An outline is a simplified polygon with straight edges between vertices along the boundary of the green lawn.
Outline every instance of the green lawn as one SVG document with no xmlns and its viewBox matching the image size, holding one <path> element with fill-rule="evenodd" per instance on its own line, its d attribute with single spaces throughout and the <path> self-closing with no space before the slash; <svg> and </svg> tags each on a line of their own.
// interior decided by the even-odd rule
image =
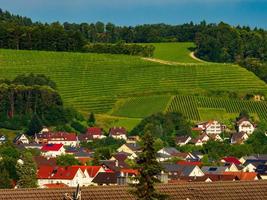
<svg viewBox="0 0 267 200">
<path fill-rule="evenodd" d="M 194 44 L 189 42 L 184 42 L 186 43 L 150 43 L 156 47 L 153 57 L 159 59 L 170 61 L 180 62 L 185 63 L 199 63 L 199 61 L 197 61 L 189 56 L 191 52 L 189 49 L 190 48 L 194 48 L 195 46 Z"/>
<path fill-rule="evenodd" d="M 119 108 L 114 110 L 112 114 L 116 116 L 122 116 L 136 118 L 142 118 L 158 112 L 164 112 L 171 98 L 171 96 L 166 95 L 164 96 L 155 96 L 139 97 L 135 97 L 127 99 Z"/>
</svg>

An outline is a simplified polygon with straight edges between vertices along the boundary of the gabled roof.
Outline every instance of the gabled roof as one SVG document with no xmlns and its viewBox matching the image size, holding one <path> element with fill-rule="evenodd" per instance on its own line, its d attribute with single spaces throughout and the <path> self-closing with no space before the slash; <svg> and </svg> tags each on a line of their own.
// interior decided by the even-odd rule
<svg viewBox="0 0 267 200">
<path fill-rule="evenodd" d="M 46 151 L 44 152 L 51 151 L 59 151 L 63 146 L 63 144 L 48 144 L 44 145 L 41 149 L 41 151 Z"/>
<path fill-rule="evenodd" d="M 191 166 L 199 166 L 199 168 L 202 164 L 202 162 L 196 162 L 198 161 L 193 162 L 189 161 L 178 161 L 177 163 L 178 165 Z"/>
<path fill-rule="evenodd" d="M 178 177 L 181 176 L 189 176 L 190 174 L 197 166 L 191 165 L 181 165 L 169 163 L 163 163 L 162 165 L 164 169 L 164 171 L 168 173 L 171 172 L 176 172 Z"/>
<path fill-rule="evenodd" d="M 191 138 L 190 136 L 180 136 L 176 137 L 175 141 L 177 141 L 175 142 L 179 144 L 180 143 L 185 143 L 188 139 L 192 139 Z"/>
<path fill-rule="evenodd" d="M 236 165 L 241 165 L 241 162 L 235 157 L 223 157 L 225 158 L 221 159 L 227 163 L 232 163 Z"/>
<path fill-rule="evenodd" d="M 267 175 L 267 165 L 265 164 L 260 164 L 262 165 L 258 165 L 256 169 L 257 170 L 255 171 L 261 175 Z"/>
<path fill-rule="evenodd" d="M 200 169 L 204 172 L 202 173 L 209 174 L 222 174 L 229 168 L 225 166 L 204 166 Z"/>
<path fill-rule="evenodd" d="M 115 184 L 117 183 L 117 179 L 118 175 L 115 173 L 111 173 L 102 172 L 98 173 L 96 177 L 91 181 L 98 184 L 100 185 L 103 184 Z"/>
<path fill-rule="evenodd" d="M 240 125 L 242 122 L 247 121 L 251 123 L 252 124 L 248 118 L 244 117 L 240 119 L 235 123 L 238 125 Z"/>
<path fill-rule="evenodd" d="M 246 135 L 248 135 L 244 132 L 237 132 L 233 134 L 231 140 L 237 143 L 245 141 L 243 139 L 243 137 Z"/>
<path fill-rule="evenodd" d="M 257 178 L 257 173 L 253 172 L 225 172 L 222 174 L 227 175 L 232 175 L 238 177 L 238 179 L 244 181 L 248 181 L 255 180 L 256 176 Z"/>
<path fill-rule="evenodd" d="M 102 167 L 103 166 L 72 166 L 72 168 L 80 169 L 84 172 L 87 171 L 88 175 L 91 177 L 95 177 L 96 175 Z"/>
<path fill-rule="evenodd" d="M 180 153 L 176 148 L 172 147 L 165 147 L 159 151 L 163 151 L 170 155 L 175 156 Z"/>
<path fill-rule="evenodd" d="M 43 186 L 46 188 L 65 188 L 69 187 L 69 186 L 63 183 L 57 183 L 53 184 L 44 184 Z"/>
<path fill-rule="evenodd" d="M 26 135 L 24 134 L 19 134 L 14 138 L 13 142 L 15 143 L 19 140 L 20 140 L 22 136 L 24 136 L 28 139 Z"/>
<path fill-rule="evenodd" d="M 102 135 L 102 129 L 98 127 L 89 127 L 87 130 L 86 134 L 89 135 L 100 135 L 98 136 Z"/>
<path fill-rule="evenodd" d="M 123 127 L 112 127 L 114 128 L 110 128 L 109 133 L 111 135 L 115 135 L 113 136 L 120 135 L 126 135 L 127 133 L 126 129 Z"/>
<path fill-rule="evenodd" d="M 37 178 L 40 179 L 63 179 L 72 180 L 78 172 L 79 168 L 70 166 L 66 167 L 52 166 L 39 166 L 37 172 Z"/>
<path fill-rule="evenodd" d="M 141 150 L 141 146 L 139 144 L 135 143 L 126 143 L 125 145 L 134 152 L 140 151 Z"/>
<path fill-rule="evenodd" d="M 60 141 L 77 141 L 77 137 L 76 133 L 59 132 L 42 132 L 44 133 L 39 133 L 35 135 L 37 139 L 44 139 L 48 141 L 55 141 L 53 140 Z"/>
</svg>

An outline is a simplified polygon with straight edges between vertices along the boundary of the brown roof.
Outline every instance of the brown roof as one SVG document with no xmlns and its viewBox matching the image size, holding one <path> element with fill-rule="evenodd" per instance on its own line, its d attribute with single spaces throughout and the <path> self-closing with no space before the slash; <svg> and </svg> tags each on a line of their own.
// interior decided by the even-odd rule
<svg viewBox="0 0 267 200">
<path fill-rule="evenodd" d="M 193 200 L 239 200 L 244 199 L 263 200 L 267 200 L 267 181 L 232 181 L 230 182 L 227 181 L 223 182 L 216 182 L 208 183 L 194 182 L 184 183 L 164 184 L 159 186 L 160 191 L 169 195 L 169 200 L 184 200 L 188 199 Z M 20 189 L 12 190 L 8 189 L 4 190 L 0 190 L 0 200 L 7 200 L 5 199 L 14 200 L 48 200 L 62 200 L 65 193 L 72 194 L 75 190 L 75 188 L 64 188 L 60 189 Z M 85 187 L 81 189 L 82 193 L 82 200 L 134 200 L 133 196 L 129 194 L 129 188 L 125 186 L 93 186 L 91 187 Z"/>
</svg>

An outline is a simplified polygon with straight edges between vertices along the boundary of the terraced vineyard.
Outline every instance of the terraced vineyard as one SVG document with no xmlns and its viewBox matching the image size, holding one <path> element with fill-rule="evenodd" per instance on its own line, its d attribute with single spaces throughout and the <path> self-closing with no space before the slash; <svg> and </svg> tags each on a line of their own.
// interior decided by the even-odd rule
<svg viewBox="0 0 267 200">
<path fill-rule="evenodd" d="M 153 112 L 165 110 L 170 96 L 180 93 L 185 95 L 177 104 L 173 100 L 170 110 L 181 110 L 186 107 L 184 111 L 190 119 L 199 119 L 200 115 L 196 110 L 201 106 L 195 101 L 191 100 L 196 97 L 186 97 L 193 93 L 197 93 L 211 89 L 215 90 L 245 92 L 260 92 L 267 93 L 267 87 L 265 83 L 257 78 L 254 74 L 236 65 L 212 64 L 211 63 L 191 66 L 179 65 L 164 65 L 153 62 L 145 61 L 138 57 L 120 55 L 92 54 L 54 52 L 29 51 L 0 50 L 0 78 L 6 78 L 10 79 L 21 73 L 34 73 L 45 74 L 50 77 L 57 83 L 58 89 L 63 98 L 65 104 L 74 106 L 85 113 L 89 112 L 113 114 L 117 116 L 136 117 L 142 117 Z M 185 62 L 193 62 L 188 53 L 187 44 L 180 44 L 183 51 L 178 60 Z M 158 53 L 163 58 L 169 59 L 176 57 L 182 51 L 173 52 L 172 50 L 165 53 Z M 125 102 L 125 105 L 117 108 L 116 106 L 121 99 L 133 99 Z M 260 108 L 249 103 L 244 103 L 245 106 L 250 106 L 253 111 Z M 216 105 L 216 101 L 210 100 L 213 103 L 211 107 Z M 202 107 L 209 107 L 200 100 L 202 103 Z M 238 110 L 233 107 L 229 112 Z M 190 100 L 193 105 L 187 106 Z M 162 96 L 155 100 L 155 96 Z M 157 46 L 158 50 L 163 44 Z M 263 111 L 261 117 L 265 118 Z M 169 58 L 164 56 L 171 54 Z"/>
<path fill-rule="evenodd" d="M 176 96 L 173 100 L 169 107 L 168 106 L 167 111 L 177 111 L 181 112 L 190 119 L 196 121 L 203 120 L 200 116 L 200 110 L 203 109 L 210 109 L 210 112 L 214 112 L 215 110 L 218 112 L 224 111 L 229 114 L 235 114 L 237 115 L 241 111 L 245 109 L 249 112 L 252 113 L 257 113 L 258 117 L 262 120 L 267 120 L 267 102 L 263 101 L 262 102 L 248 101 L 237 100 L 218 98 L 201 97 L 185 96 Z"/>
</svg>

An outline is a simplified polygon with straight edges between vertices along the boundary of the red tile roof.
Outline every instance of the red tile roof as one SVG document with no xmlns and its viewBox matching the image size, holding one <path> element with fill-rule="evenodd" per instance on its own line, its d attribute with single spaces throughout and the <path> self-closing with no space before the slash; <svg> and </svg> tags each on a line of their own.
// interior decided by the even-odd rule
<svg viewBox="0 0 267 200">
<path fill-rule="evenodd" d="M 201 166 L 202 164 L 202 162 L 197 162 L 183 161 L 178 161 L 177 163 L 178 165 L 191 166 Z"/>
<path fill-rule="evenodd" d="M 138 170 L 130 169 L 121 169 L 121 172 L 129 174 L 133 174 L 137 175 L 138 174 Z"/>
<path fill-rule="evenodd" d="M 239 180 L 246 181 L 252 181 L 256 179 L 257 175 L 257 173 L 253 172 L 224 172 L 224 175 L 233 175 L 237 177 L 238 177 Z"/>
<path fill-rule="evenodd" d="M 42 133 L 36 134 L 36 137 L 41 140 L 44 139 L 48 141 L 56 141 L 54 140 L 58 141 L 62 140 L 63 141 L 77 141 L 77 137 L 76 133 L 59 132 L 46 132 Z"/>
<path fill-rule="evenodd" d="M 233 157 L 223 157 L 225 158 L 221 159 L 227 163 L 232 163 L 236 165 L 240 165 L 241 163 L 237 158 Z"/>
<path fill-rule="evenodd" d="M 102 135 L 102 129 L 97 127 L 90 127 L 87 129 L 87 133 L 85 134 L 90 135 L 92 136 L 93 135 Z"/>
<path fill-rule="evenodd" d="M 126 129 L 123 127 L 114 127 L 110 129 L 109 132 L 110 135 L 126 135 L 127 133 Z"/>
<path fill-rule="evenodd" d="M 69 186 L 63 183 L 57 183 L 55 184 L 44 184 L 44 187 L 47 188 L 66 188 Z"/>
<path fill-rule="evenodd" d="M 38 170 L 37 171 L 37 178 L 40 179 L 63 179 L 72 180 L 75 176 L 76 175 L 79 168 L 70 166 L 68 167 L 61 167 L 57 166 L 53 167 L 51 166 L 39 166 Z"/>
<path fill-rule="evenodd" d="M 41 151 L 59 151 L 63 146 L 63 144 L 48 144 L 44 145 L 41 149 Z"/>
<path fill-rule="evenodd" d="M 193 200 L 201 199 L 210 200 L 239 200 L 243 199 L 258 200 L 267 200 L 267 181 L 226 181 L 222 182 L 221 181 L 217 182 L 208 183 L 198 182 L 181 183 L 171 184 L 160 184 L 155 187 L 161 192 L 168 195 L 168 200 L 184 200 L 188 199 Z M 68 194 L 72 195 L 76 190 L 76 188 L 60 188 L 56 189 L 8 189 L 0 190 L 0 200 L 47 200 L 60 200 L 64 198 L 64 194 Z M 81 190 L 83 200 L 132 200 L 137 199 L 129 192 L 130 188 L 125 186 L 102 186 L 100 187 L 82 187 Z"/>
</svg>

